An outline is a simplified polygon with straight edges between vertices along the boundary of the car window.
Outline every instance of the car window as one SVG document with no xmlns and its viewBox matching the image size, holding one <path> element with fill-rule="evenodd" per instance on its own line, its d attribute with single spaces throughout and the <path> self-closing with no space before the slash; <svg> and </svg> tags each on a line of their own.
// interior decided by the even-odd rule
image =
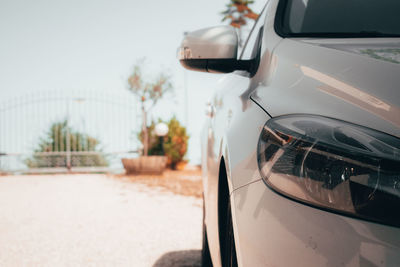
<svg viewBox="0 0 400 267">
<path fill-rule="evenodd" d="M 392 35 L 396 36 L 400 35 L 400 0 L 394 0 L 331 0 L 286 0 L 286 6 L 283 17 L 283 33 L 294 36 L 335 35 L 339 37 L 349 35 L 353 36 L 378 37 L 388 35 Z"/>
<path fill-rule="evenodd" d="M 252 58 L 253 52 L 255 45 L 256 41 L 257 41 L 260 29 L 264 25 L 266 13 L 266 8 L 264 7 L 259 17 L 251 30 L 249 35 L 246 41 L 240 57 L 240 59 L 244 59 L 243 60 Z"/>
</svg>

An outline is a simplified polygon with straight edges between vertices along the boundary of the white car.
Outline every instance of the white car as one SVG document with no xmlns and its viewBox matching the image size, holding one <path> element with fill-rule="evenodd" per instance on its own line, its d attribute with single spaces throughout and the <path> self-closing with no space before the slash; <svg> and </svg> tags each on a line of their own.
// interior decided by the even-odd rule
<svg viewBox="0 0 400 267">
<path fill-rule="evenodd" d="M 269 0 L 266 5 L 239 55 L 237 32 L 228 25 L 188 33 L 182 43 L 179 55 L 182 65 L 192 70 L 231 74 L 224 75 L 209 107 L 203 142 L 204 221 L 203 266 L 400 266 L 400 0 Z"/>
</svg>

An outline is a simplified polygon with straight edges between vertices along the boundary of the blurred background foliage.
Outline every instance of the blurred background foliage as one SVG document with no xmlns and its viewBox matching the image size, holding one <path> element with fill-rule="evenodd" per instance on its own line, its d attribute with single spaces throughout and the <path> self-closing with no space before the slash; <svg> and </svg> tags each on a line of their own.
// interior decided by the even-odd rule
<svg viewBox="0 0 400 267">
<path fill-rule="evenodd" d="M 67 136 L 69 136 L 70 148 L 70 152 L 100 152 L 95 154 L 77 155 L 71 155 L 71 167 L 81 167 L 108 166 L 108 162 L 105 156 L 101 154 L 100 144 L 99 140 L 87 134 L 76 131 L 68 126 L 67 120 L 53 123 L 44 137 L 40 138 L 39 143 L 34 151 L 35 153 L 46 152 L 67 152 Z M 66 155 L 34 155 L 30 158 L 25 160 L 26 165 L 31 168 L 56 167 L 66 167 Z"/>
<path fill-rule="evenodd" d="M 167 156 L 167 166 L 172 169 L 176 169 L 177 165 L 181 163 L 185 162 L 185 156 L 187 152 L 189 136 L 185 127 L 181 125 L 175 116 L 165 123 L 168 125 L 169 130 L 167 135 L 163 137 L 164 143 L 163 141 L 165 155 Z M 149 148 L 148 155 L 163 155 L 162 145 L 160 141 L 160 137 L 156 136 L 155 129 L 156 124 L 163 121 L 159 119 L 158 122 L 152 121 L 151 125 L 147 128 L 149 135 Z M 143 131 L 141 131 L 138 136 L 139 140 L 143 141 Z"/>
<path fill-rule="evenodd" d="M 150 155 L 149 150 L 151 146 L 149 133 L 147 130 L 147 119 L 149 114 L 159 100 L 163 98 L 165 94 L 173 92 L 173 86 L 171 82 L 171 77 L 164 73 L 159 73 L 156 79 L 153 80 L 155 82 L 145 81 L 144 76 L 142 70 L 144 62 L 144 59 L 140 59 L 134 67 L 132 74 L 128 77 L 128 90 L 134 94 L 137 98 L 139 102 L 141 107 L 142 117 L 142 134 L 141 141 L 143 145 L 143 155 L 146 156 Z"/>
<path fill-rule="evenodd" d="M 248 20 L 252 20 L 256 21 L 258 19 L 259 15 L 252 10 L 249 6 L 254 3 L 254 1 L 240 0 L 230 0 L 230 3 L 226 5 L 227 9 L 220 13 L 223 15 L 222 21 L 229 20 L 229 24 L 237 29 L 238 36 L 239 40 L 239 45 L 241 48 L 244 44 L 244 39 L 246 35 L 243 28 L 248 25 Z"/>
<path fill-rule="evenodd" d="M 254 3 L 254 1 L 236 0 L 230 0 L 230 4 L 227 4 L 227 9 L 221 13 L 223 16 L 222 22 L 229 19 L 230 21 L 230 25 L 236 28 L 240 28 L 245 25 L 247 24 L 247 19 L 256 20 L 258 20 L 257 19 L 259 15 L 254 12 L 253 11 L 249 6 L 249 5 Z"/>
</svg>

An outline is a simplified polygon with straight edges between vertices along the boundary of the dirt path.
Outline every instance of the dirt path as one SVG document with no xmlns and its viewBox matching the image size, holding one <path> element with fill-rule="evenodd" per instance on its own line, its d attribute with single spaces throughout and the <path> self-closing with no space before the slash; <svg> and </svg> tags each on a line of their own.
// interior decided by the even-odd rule
<svg viewBox="0 0 400 267">
<path fill-rule="evenodd" d="M 104 175 L 59 175 L 55 176 L 0 176 L 0 266 L 158 266 L 199 266 L 201 241 L 201 218 L 202 214 L 201 199 L 193 197 L 177 195 L 167 191 L 122 179 L 111 178 Z"/>
</svg>

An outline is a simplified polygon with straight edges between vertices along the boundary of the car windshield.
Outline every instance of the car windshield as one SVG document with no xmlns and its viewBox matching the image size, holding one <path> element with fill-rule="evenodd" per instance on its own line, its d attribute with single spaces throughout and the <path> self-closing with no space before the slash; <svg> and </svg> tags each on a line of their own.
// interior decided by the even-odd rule
<svg viewBox="0 0 400 267">
<path fill-rule="evenodd" d="M 286 0 L 285 7 L 283 12 L 281 32 L 286 35 L 293 36 L 306 36 L 359 37 L 396 37 L 400 36 L 400 0 L 299 0 Z"/>
</svg>

